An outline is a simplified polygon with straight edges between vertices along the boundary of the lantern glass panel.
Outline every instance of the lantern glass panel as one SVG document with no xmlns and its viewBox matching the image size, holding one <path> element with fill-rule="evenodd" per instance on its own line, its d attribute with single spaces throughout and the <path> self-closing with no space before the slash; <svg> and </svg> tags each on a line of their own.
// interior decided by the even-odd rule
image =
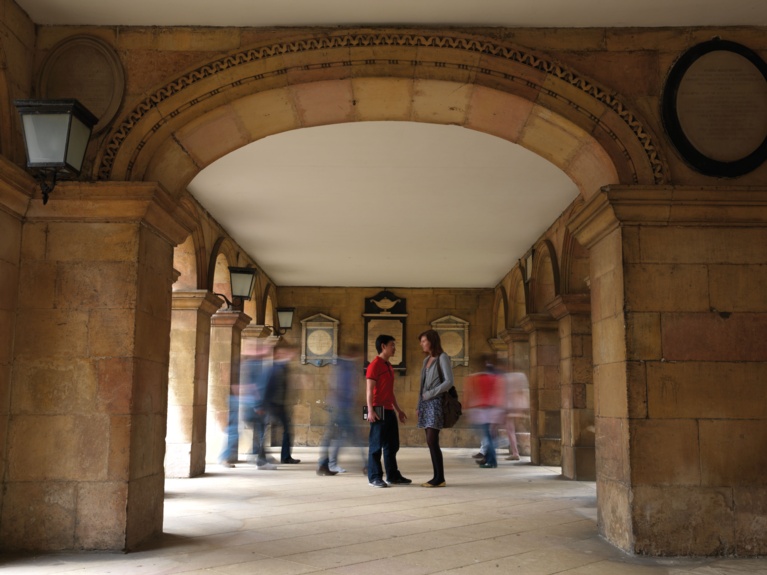
<svg viewBox="0 0 767 575">
<path fill-rule="evenodd" d="M 245 299 L 250 299 L 253 284 L 255 276 L 254 273 L 247 273 L 230 271 L 230 275 L 232 294 L 233 297 L 237 297 Z"/>
<path fill-rule="evenodd" d="M 23 118 L 25 138 L 27 149 L 28 167 L 47 167 L 64 166 L 70 115 L 66 113 L 56 113 L 54 114 L 25 114 Z"/>
</svg>

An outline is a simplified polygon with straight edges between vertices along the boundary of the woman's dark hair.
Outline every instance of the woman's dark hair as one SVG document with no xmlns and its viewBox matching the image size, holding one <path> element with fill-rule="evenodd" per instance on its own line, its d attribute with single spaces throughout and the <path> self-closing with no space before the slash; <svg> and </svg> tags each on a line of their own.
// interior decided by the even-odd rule
<svg viewBox="0 0 767 575">
<path fill-rule="evenodd" d="M 429 342 L 431 346 L 430 354 L 435 357 L 437 357 L 443 353 L 444 351 L 441 345 L 441 340 L 439 335 L 434 329 L 430 329 L 421 333 L 418 337 L 419 342 L 425 336 Z"/>
<path fill-rule="evenodd" d="M 380 354 L 385 345 L 386 345 L 390 342 L 396 340 L 393 336 L 382 334 L 376 338 L 375 344 L 376 350 Z"/>
</svg>

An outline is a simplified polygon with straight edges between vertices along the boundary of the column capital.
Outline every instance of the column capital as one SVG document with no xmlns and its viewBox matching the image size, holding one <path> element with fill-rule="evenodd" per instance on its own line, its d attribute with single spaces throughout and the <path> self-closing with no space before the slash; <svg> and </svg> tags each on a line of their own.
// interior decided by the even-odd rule
<svg viewBox="0 0 767 575">
<path fill-rule="evenodd" d="M 26 216 L 28 220 L 34 221 L 131 223 L 140 223 L 150 228 L 173 245 L 181 244 L 194 229 L 195 224 L 193 215 L 158 183 L 152 182 L 64 182 L 58 183 L 47 205 L 43 205 L 42 199 L 35 197 L 30 201 Z"/>
<path fill-rule="evenodd" d="M 262 325 L 250 324 L 243 330 L 242 335 L 243 338 L 254 339 L 264 339 L 271 335 L 272 332 L 269 326 Z"/>
<path fill-rule="evenodd" d="M 499 337 L 507 344 L 514 342 L 524 341 L 525 342 L 529 341 L 529 336 L 527 332 L 520 328 L 511 328 L 499 333 Z"/>
<path fill-rule="evenodd" d="M 551 314 L 553 318 L 558 320 L 569 315 L 589 315 L 591 310 L 590 301 L 590 294 L 587 293 L 583 294 L 568 294 L 556 296 L 546 307 Z"/>
<path fill-rule="evenodd" d="M 211 327 L 230 327 L 234 330 L 242 331 L 250 322 L 252 318 L 246 314 L 242 312 L 231 310 L 220 310 L 211 316 Z"/>
<path fill-rule="evenodd" d="M 212 316 L 224 303 L 223 299 L 207 290 L 180 290 L 172 292 L 172 310 L 198 310 L 210 316 Z"/>
<path fill-rule="evenodd" d="M 582 246 L 591 247 L 603 237 L 618 227 L 645 225 L 668 226 L 702 226 L 718 224 L 763 226 L 767 224 L 767 187 L 713 187 L 663 186 L 617 186 L 607 186 L 588 200 L 584 207 L 568 224 L 568 228 Z"/>
<path fill-rule="evenodd" d="M 550 316 L 545 314 L 530 314 L 521 318 L 520 324 L 525 333 L 529 334 L 537 331 L 554 330 L 558 330 L 558 321 Z"/>
</svg>

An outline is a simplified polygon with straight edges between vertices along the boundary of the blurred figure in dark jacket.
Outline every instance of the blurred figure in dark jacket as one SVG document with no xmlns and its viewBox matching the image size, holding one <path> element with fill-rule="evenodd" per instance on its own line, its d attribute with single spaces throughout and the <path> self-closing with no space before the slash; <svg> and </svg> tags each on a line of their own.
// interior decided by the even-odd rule
<svg viewBox="0 0 767 575">
<path fill-rule="evenodd" d="M 290 363 L 297 358 L 297 351 L 296 347 L 281 340 L 274 348 L 274 361 L 266 373 L 266 382 L 264 404 L 269 415 L 270 422 L 279 424 L 283 430 L 280 462 L 284 464 L 296 464 L 301 462 L 291 456 L 292 447 L 292 432 L 288 402 L 289 379 Z"/>
<path fill-rule="evenodd" d="M 361 469 L 365 467 L 367 457 L 363 448 L 357 431 L 356 422 L 358 418 L 357 407 L 362 405 L 360 380 L 362 376 L 362 350 L 360 345 L 350 344 L 345 355 L 338 358 L 334 370 L 328 402 L 330 413 L 329 423 L 320 445 L 320 455 L 318 463 L 317 475 L 334 475 L 338 473 L 344 473 L 346 470 L 338 464 L 338 455 L 341 447 L 345 444 L 359 448 Z"/>
</svg>

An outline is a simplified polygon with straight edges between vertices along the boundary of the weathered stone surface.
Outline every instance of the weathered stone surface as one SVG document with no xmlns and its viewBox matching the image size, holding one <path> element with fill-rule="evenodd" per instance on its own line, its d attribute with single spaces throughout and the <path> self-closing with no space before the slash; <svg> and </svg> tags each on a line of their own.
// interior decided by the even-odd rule
<svg viewBox="0 0 767 575">
<path fill-rule="evenodd" d="M 739 361 L 762 362 L 767 361 L 767 348 L 762 338 L 756 334 L 767 334 L 767 314 L 745 314 L 741 313 L 723 316 L 717 313 L 668 313 L 663 315 L 662 330 L 663 349 L 665 360 L 709 361 L 712 357 L 720 361 Z"/>
<path fill-rule="evenodd" d="M 701 483 L 701 456 L 698 445 L 698 423 L 693 420 L 676 419 L 672 420 L 631 420 L 630 438 L 631 476 L 633 485 L 696 485 Z"/>
<path fill-rule="evenodd" d="M 600 533 L 612 544 L 628 552 L 633 551 L 634 537 L 631 503 L 632 495 L 628 485 L 620 481 L 605 478 L 599 473 L 597 477 L 598 525 Z M 597 448 L 597 469 L 601 469 L 599 452 L 601 448 Z"/>
<path fill-rule="evenodd" d="M 84 549 L 116 549 L 123 548 L 125 541 L 126 519 L 125 503 L 127 495 L 127 484 L 123 482 L 86 482 L 78 485 L 77 510 L 77 520 L 74 547 Z"/>
<path fill-rule="evenodd" d="M 633 550 L 638 553 L 652 555 L 724 555 L 734 553 L 736 548 L 735 535 L 735 514 L 732 490 L 687 486 L 638 486 L 633 489 L 632 511 L 636 541 Z"/>
<path fill-rule="evenodd" d="M 764 556 L 767 552 L 767 489 L 763 485 L 751 487 L 738 487 L 734 489 L 734 501 L 736 517 L 736 553 L 743 556 Z"/>
<path fill-rule="evenodd" d="M 76 522 L 77 486 L 76 482 L 62 482 L 40 481 L 36 482 L 8 482 L 2 512 L 2 523 L 0 529 L 0 538 L 5 548 L 36 550 L 60 550 L 73 548 Z"/>
<path fill-rule="evenodd" d="M 767 420 L 767 403 L 760 400 L 764 393 L 764 383 L 767 379 L 767 365 L 725 362 L 653 362 L 647 364 L 649 415 L 654 418 L 756 419 Z"/>
<path fill-rule="evenodd" d="M 764 471 L 767 467 L 767 452 L 764 448 L 767 443 L 767 428 L 764 424 L 764 420 L 700 420 L 701 485 L 714 486 L 751 486 L 764 485 Z"/>
</svg>

